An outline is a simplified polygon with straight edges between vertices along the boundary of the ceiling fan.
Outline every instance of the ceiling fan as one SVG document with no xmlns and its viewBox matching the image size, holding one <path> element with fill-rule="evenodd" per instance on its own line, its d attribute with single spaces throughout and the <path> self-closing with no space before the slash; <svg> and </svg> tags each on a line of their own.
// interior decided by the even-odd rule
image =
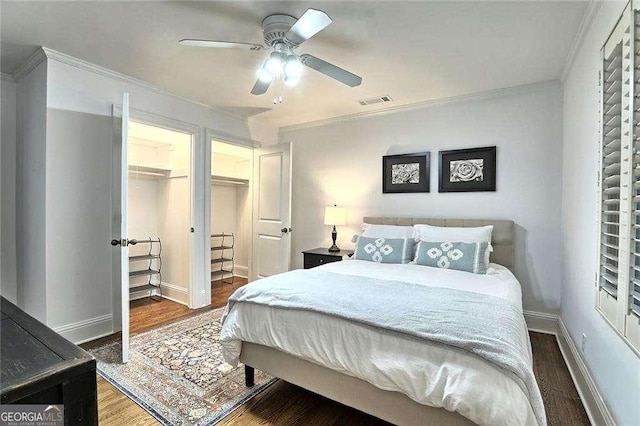
<svg viewBox="0 0 640 426">
<path fill-rule="evenodd" d="M 332 20 L 325 12 L 309 8 L 299 19 L 283 14 L 275 14 L 266 17 L 262 22 L 265 46 L 260 44 L 225 41 L 187 39 L 179 40 L 180 44 L 185 46 L 232 49 L 244 49 L 253 51 L 272 50 L 270 55 L 258 72 L 258 78 L 251 91 L 252 95 L 260 95 L 265 94 L 273 81 L 282 78 L 286 85 L 294 85 L 299 82 L 303 65 L 313 69 L 351 87 L 359 86 L 362 81 L 361 77 L 323 60 L 308 54 L 298 55 L 295 51 L 301 44 L 331 24 Z"/>
</svg>

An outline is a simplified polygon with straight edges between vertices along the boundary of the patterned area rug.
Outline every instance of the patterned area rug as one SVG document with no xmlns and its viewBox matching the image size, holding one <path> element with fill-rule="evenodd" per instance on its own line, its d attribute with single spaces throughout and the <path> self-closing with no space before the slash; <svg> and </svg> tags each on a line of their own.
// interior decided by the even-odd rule
<svg viewBox="0 0 640 426">
<path fill-rule="evenodd" d="M 104 378 L 142 407 L 163 424 L 170 425 L 213 425 L 255 395 L 263 391 L 276 380 L 272 376 L 255 370 L 255 386 L 247 388 L 244 383 L 244 367 L 234 368 L 224 362 L 219 341 L 220 321 L 223 309 L 217 309 L 131 337 L 129 362 L 123 365 L 117 362 L 120 355 L 120 342 L 112 343 L 89 351 L 98 359 L 98 373 Z"/>
</svg>

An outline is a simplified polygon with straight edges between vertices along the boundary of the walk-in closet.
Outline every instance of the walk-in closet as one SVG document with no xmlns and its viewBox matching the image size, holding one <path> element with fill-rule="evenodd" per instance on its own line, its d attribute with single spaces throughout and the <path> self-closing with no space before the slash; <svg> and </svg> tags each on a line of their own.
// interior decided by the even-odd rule
<svg viewBox="0 0 640 426">
<path fill-rule="evenodd" d="M 190 232 L 191 198 L 191 135 L 131 121 L 129 128 L 128 159 L 128 234 L 136 243 L 129 242 L 129 288 L 131 300 L 151 297 L 156 300 L 163 297 L 184 303 L 188 302 L 190 278 Z"/>
<path fill-rule="evenodd" d="M 250 185 L 253 153 L 252 149 L 212 140 L 211 175 L 211 274 L 212 290 L 215 298 L 216 290 L 223 291 L 226 285 L 241 285 L 249 275 L 252 215 L 252 201 Z"/>
</svg>

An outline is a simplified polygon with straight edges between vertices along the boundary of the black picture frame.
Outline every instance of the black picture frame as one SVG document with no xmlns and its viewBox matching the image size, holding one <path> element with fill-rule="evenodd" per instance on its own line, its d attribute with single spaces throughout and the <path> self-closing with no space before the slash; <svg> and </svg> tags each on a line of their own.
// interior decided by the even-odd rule
<svg viewBox="0 0 640 426">
<path fill-rule="evenodd" d="M 497 151 L 496 146 L 490 146 L 480 148 L 440 151 L 439 156 L 439 192 L 469 192 L 496 191 L 497 161 Z"/>
<path fill-rule="evenodd" d="M 383 156 L 382 162 L 383 174 L 382 185 L 383 193 L 428 193 L 430 190 L 430 152 Z M 399 182 L 399 180 L 407 180 L 407 182 Z"/>
</svg>

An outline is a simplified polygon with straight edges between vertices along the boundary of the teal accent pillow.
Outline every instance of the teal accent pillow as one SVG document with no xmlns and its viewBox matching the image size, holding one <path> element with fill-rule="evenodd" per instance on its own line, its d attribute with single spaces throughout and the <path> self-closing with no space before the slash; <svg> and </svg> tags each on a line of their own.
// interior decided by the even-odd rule
<svg viewBox="0 0 640 426">
<path fill-rule="evenodd" d="M 413 259 L 413 250 L 415 242 L 413 239 L 389 238 L 378 238 L 359 236 L 357 240 L 355 252 L 353 258 L 358 260 L 362 260 L 383 263 L 407 264 Z"/>
<path fill-rule="evenodd" d="M 487 242 L 468 243 L 456 242 L 430 242 L 420 241 L 417 247 L 415 259 L 414 263 L 421 265 L 446 269 L 452 269 L 479 274 L 486 274 L 488 266 L 485 255 L 488 249 L 489 243 Z"/>
</svg>

